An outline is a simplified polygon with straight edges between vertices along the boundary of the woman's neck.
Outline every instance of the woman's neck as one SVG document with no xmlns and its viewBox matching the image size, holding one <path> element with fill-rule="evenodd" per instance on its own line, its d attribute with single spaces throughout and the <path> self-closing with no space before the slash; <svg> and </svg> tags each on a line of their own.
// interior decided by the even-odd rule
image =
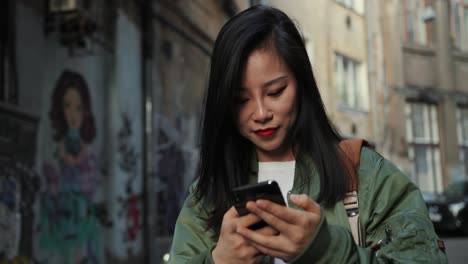
<svg viewBox="0 0 468 264">
<path fill-rule="evenodd" d="M 257 158 L 259 162 L 276 162 L 293 161 L 295 160 L 295 156 L 293 151 L 291 147 L 287 149 L 282 151 L 266 151 L 258 149 L 256 150 Z"/>
</svg>

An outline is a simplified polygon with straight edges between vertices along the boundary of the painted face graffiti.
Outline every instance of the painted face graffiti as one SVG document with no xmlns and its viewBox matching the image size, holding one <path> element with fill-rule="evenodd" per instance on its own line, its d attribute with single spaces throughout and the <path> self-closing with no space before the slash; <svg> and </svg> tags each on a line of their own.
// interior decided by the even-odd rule
<svg viewBox="0 0 468 264">
<path fill-rule="evenodd" d="M 81 97 L 77 89 L 73 87 L 69 87 L 66 91 L 64 96 L 63 109 L 65 116 L 66 121 L 68 125 L 69 129 L 80 129 L 83 122 L 83 105 Z"/>
<path fill-rule="evenodd" d="M 91 109 L 91 100 L 86 82 L 79 72 L 64 71 L 60 77 L 52 96 L 53 100 L 51 110 L 49 115 L 54 129 L 57 149 L 54 156 L 56 160 L 47 160 L 43 165 L 43 172 L 47 185 L 41 199 L 40 215 L 38 221 L 38 227 L 39 251 L 44 253 L 42 258 L 48 263 L 54 259 L 64 263 L 74 259 L 84 263 L 98 263 L 102 255 L 99 237 L 99 218 L 97 214 L 97 204 L 93 197 L 99 182 L 100 173 L 95 155 L 88 147 L 95 135 L 94 119 Z"/>
</svg>

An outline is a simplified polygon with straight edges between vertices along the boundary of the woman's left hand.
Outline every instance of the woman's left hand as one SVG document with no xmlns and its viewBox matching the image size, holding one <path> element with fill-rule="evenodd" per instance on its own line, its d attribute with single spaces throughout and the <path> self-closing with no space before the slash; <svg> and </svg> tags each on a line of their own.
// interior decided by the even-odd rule
<svg viewBox="0 0 468 264">
<path fill-rule="evenodd" d="M 264 254 L 269 255 L 288 261 L 294 258 L 303 252 L 316 230 L 321 218 L 321 214 L 320 205 L 315 202 L 305 194 L 299 195 L 291 195 L 290 198 L 295 205 L 304 209 L 304 211 L 291 208 L 277 204 L 267 200 L 259 200 L 247 203 L 247 210 L 261 218 L 280 233 L 274 236 L 268 235 L 264 235 L 244 227 L 239 227 L 236 231 L 252 243 L 251 244 Z"/>
</svg>

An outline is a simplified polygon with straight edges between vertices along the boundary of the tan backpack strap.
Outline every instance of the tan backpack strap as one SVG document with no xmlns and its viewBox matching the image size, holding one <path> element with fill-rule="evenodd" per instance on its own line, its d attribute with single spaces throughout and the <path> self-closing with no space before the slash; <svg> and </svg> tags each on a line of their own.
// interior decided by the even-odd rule
<svg viewBox="0 0 468 264">
<path fill-rule="evenodd" d="M 362 246 L 364 243 L 364 239 L 361 230 L 359 222 L 359 214 L 358 193 L 357 195 L 358 187 L 358 172 L 360 160 L 360 155 L 362 146 L 368 144 L 367 142 L 361 139 L 354 140 L 344 140 L 339 143 L 339 146 L 342 151 L 343 156 L 342 159 L 342 163 L 344 167 L 348 177 L 351 179 L 348 181 L 347 192 L 343 202 L 344 202 L 344 207 L 346 211 L 351 228 L 353 238 L 356 244 Z"/>
<path fill-rule="evenodd" d="M 346 193 L 346 195 L 343 202 L 344 202 L 344 207 L 346 211 L 350 225 L 352 234 L 354 241 L 356 244 L 361 246 L 363 244 L 361 240 L 362 240 L 361 230 L 359 222 L 359 210 L 357 193 L 355 190 L 354 192 L 350 192 Z"/>
<path fill-rule="evenodd" d="M 342 151 L 343 156 L 342 161 L 348 176 L 351 177 L 351 181 L 348 182 L 347 192 L 357 191 L 358 187 L 358 172 L 360 160 L 361 146 L 369 144 L 365 140 L 359 139 L 354 139 L 352 140 L 344 140 L 339 143 L 339 146 Z"/>
</svg>

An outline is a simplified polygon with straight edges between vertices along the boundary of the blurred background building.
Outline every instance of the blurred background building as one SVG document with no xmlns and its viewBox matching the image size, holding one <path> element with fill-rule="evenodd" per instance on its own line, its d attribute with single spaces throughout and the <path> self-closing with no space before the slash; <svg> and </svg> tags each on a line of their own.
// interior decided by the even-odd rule
<svg viewBox="0 0 468 264">
<path fill-rule="evenodd" d="M 392 161 L 426 192 L 441 193 L 451 182 L 468 178 L 468 4 L 462 0 L 316 0 L 312 1 L 256 0 L 40 0 L 0 1 L 0 263 L 9 260 L 39 263 L 161 263 L 168 252 L 176 219 L 190 184 L 196 176 L 198 129 L 212 46 L 219 30 L 230 17 L 254 4 L 265 4 L 278 7 L 296 20 L 303 33 L 306 46 L 323 99 L 332 120 L 345 137 L 367 138 L 378 152 Z"/>
<path fill-rule="evenodd" d="M 329 1 L 325 0 L 305 1 L 291 5 L 288 1 L 259 1 L 274 5 L 296 18 L 302 29 L 323 97 L 332 119 L 345 136 L 366 138 L 374 144 L 379 152 L 394 162 L 426 192 L 442 192 L 449 182 L 467 177 L 468 163 L 466 148 L 468 132 L 467 106 L 468 90 L 466 86 L 466 50 L 468 23 L 468 5 L 461 1 L 425 1 L 421 0 L 387 1 Z"/>
</svg>

